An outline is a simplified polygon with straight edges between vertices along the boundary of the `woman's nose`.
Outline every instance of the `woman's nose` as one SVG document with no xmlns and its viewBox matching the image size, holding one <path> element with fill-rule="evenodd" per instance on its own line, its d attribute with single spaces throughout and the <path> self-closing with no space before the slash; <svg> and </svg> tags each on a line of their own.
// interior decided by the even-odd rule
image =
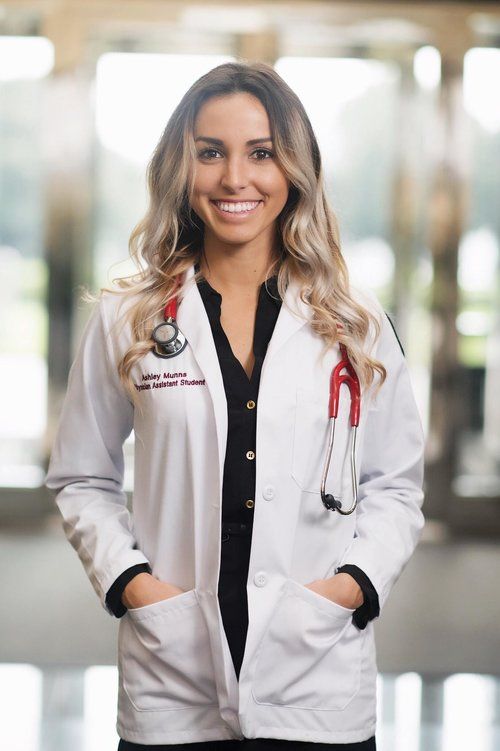
<svg viewBox="0 0 500 751">
<path fill-rule="evenodd" d="M 248 184 L 248 167 L 243 159 L 236 157 L 231 159 L 227 159 L 225 163 L 223 173 L 221 179 L 221 184 L 234 190 L 238 190 Z"/>
</svg>

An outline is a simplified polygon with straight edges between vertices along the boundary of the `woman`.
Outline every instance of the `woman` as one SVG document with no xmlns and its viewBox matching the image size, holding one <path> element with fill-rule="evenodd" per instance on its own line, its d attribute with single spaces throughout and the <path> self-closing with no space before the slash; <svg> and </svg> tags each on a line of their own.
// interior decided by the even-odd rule
<svg viewBox="0 0 500 751">
<path fill-rule="evenodd" d="M 245 61 L 220 65 L 196 81 L 173 112 L 148 167 L 150 203 L 146 216 L 133 231 L 130 246 L 140 271 L 102 294 L 86 328 L 72 370 L 45 484 L 55 491 L 65 530 L 107 612 L 120 618 L 118 650 L 119 690 L 117 727 L 121 750 L 253 747 L 270 751 L 279 746 L 366 751 L 375 749 L 377 667 L 372 623 L 413 552 L 423 526 L 423 434 L 403 353 L 389 321 L 374 294 L 350 286 L 333 214 L 325 196 L 318 145 L 302 104 L 271 66 Z M 330 464 L 325 464 L 330 425 L 328 409 L 331 371 L 344 359 L 352 382 L 341 391 Z M 133 428 L 136 437 L 133 506 L 129 512 L 123 490 L 123 443 Z M 354 402 L 359 387 L 362 405 L 351 469 L 350 393 Z M 168 325 L 176 317 L 180 336 Z"/>
</svg>

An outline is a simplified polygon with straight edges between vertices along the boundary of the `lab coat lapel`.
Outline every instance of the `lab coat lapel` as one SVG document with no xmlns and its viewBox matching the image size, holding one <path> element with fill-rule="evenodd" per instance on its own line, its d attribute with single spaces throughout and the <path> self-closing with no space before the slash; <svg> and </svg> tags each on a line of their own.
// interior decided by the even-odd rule
<svg viewBox="0 0 500 751">
<path fill-rule="evenodd" d="M 272 336 L 269 342 L 262 370 L 268 367 L 271 360 L 279 349 L 285 344 L 288 339 L 310 320 L 312 313 L 312 309 L 304 302 L 300 299 L 299 292 L 299 284 L 295 280 L 291 280 L 287 287 Z"/>
<path fill-rule="evenodd" d="M 181 290 L 177 316 L 177 322 L 180 330 L 186 338 L 193 354 L 205 379 L 208 390 L 213 403 L 216 427 L 220 477 L 222 481 L 228 429 L 227 404 L 223 380 L 215 344 L 210 324 L 201 295 L 194 280 L 194 263 L 187 270 L 183 287 L 185 291 Z M 200 440 L 207 440 L 209 436 L 200 436 Z"/>
</svg>

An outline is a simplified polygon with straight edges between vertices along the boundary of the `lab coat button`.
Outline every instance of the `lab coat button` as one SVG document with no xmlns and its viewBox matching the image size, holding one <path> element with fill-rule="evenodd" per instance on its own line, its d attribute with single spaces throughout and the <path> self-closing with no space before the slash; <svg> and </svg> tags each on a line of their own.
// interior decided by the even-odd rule
<svg viewBox="0 0 500 751">
<path fill-rule="evenodd" d="M 267 500 L 271 500 L 274 498 L 275 494 L 275 490 L 273 485 L 266 485 L 263 490 L 263 497 Z"/>
<path fill-rule="evenodd" d="M 267 584 L 268 578 L 266 573 L 262 571 L 255 573 L 254 580 L 254 582 L 256 586 L 261 587 L 265 586 Z"/>
</svg>

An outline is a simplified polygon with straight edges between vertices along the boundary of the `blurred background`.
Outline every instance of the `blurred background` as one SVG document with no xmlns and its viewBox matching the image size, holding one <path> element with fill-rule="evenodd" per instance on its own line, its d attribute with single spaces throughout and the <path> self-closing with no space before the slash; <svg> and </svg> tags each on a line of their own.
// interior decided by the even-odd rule
<svg viewBox="0 0 500 751">
<path fill-rule="evenodd" d="M 116 641 L 118 622 L 101 608 L 81 565 L 63 533 L 58 512 L 43 480 L 71 364 L 89 311 L 79 299 L 82 284 L 95 289 L 135 270 L 128 256 L 128 237 L 146 209 L 145 167 L 174 106 L 195 79 L 222 62 L 243 58 L 270 62 L 304 102 L 320 144 L 331 202 L 340 224 L 342 246 L 353 281 L 372 287 L 394 322 L 404 348 L 427 437 L 425 527 L 421 541 L 375 625 L 379 671 L 377 748 L 381 751 L 498 751 L 500 747 L 500 610 L 498 576 L 500 569 L 500 20 L 500 2 L 217 2 L 169 2 L 165 0 L 21 0 L 0 3 L 0 581 L 0 748 L 10 751 L 103 751 L 117 748 L 115 721 L 117 692 Z M 126 490 L 133 489 L 133 433 L 126 443 Z"/>
</svg>

